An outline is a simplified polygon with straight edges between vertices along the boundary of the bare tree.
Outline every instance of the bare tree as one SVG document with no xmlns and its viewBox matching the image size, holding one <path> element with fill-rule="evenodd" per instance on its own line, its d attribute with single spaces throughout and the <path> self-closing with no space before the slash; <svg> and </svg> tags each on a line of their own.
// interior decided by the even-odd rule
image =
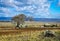
<svg viewBox="0 0 60 41">
<path fill-rule="evenodd" d="M 27 17 L 23 14 L 19 14 L 21 15 L 14 16 L 12 19 L 13 22 L 16 22 L 17 26 L 16 24 L 16 27 L 19 27 L 20 24 L 23 24 L 26 18 Z"/>
<path fill-rule="evenodd" d="M 33 17 L 31 16 L 29 17 L 28 18 L 29 21 L 33 21 Z"/>
</svg>

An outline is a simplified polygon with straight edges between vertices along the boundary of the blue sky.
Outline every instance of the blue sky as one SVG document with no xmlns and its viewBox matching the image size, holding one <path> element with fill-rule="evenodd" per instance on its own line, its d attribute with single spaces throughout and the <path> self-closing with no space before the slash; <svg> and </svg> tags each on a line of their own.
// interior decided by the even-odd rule
<svg viewBox="0 0 60 41">
<path fill-rule="evenodd" d="M 19 14 L 24 14 L 28 16 L 31 16 L 35 18 L 60 18 L 60 0 L 0 0 L 0 17 L 11 17 L 15 16 Z"/>
</svg>

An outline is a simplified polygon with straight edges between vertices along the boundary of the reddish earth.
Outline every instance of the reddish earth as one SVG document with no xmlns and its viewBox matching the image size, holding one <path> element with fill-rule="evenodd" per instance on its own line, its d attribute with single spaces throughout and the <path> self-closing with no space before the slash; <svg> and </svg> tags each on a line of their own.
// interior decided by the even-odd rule
<svg viewBox="0 0 60 41">
<path fill-rule="evenodd" d="M 2 28 L 0 30 L 0 35 L 4 35 L 3 34 L 5 35 L 14 33 L 12 34 L 16 33 L 14 34 L 18 33 L 31 31 L 36 31 L 47 30 L 60 30 L 60 28 L 19 28 L 21 29 L 12 28 L 14 29 L 10 28 L 8 29 Z"/>
</svg>

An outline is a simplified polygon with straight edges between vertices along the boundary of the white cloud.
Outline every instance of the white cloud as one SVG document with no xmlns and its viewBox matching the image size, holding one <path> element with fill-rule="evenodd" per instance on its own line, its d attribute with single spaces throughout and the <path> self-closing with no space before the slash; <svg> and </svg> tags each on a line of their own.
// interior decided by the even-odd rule
<svg viewBox="0 0 60 41">
<path fill-rule="evenodd" d="M 12 7 L 17 9 L 19 7 L 15 5 L 18 5 L 23 4 L 23 3 L 13 0 L 1 0 L 1 4 L 2 3 L 5 5 Z"/>
<path fill-rule="evenodd" d="M 2 8 L 4 7 L 0 8 L 0 10 L 4 12 L 5 13 L 0 13 L 1 15 L 5 15 L 1 17 L 9 17 L 10 13 L 10 10 L 7 8 Z"/>
<path fill-rule="evenodd" d="M 48 0 L 29 0 L 28 4 L 29 4 L 37 5 L 37 9 L 35 10 L 31 10 L 35 12 L 33 12 L 36 16 L 43 17 L 51 17 L 50 14 L 49 10 L 50 6 L 50 4 L 46 1 Z M 29 2 L 30 2 L 31 3 L 29 3 Z M 34 8 L 34 7 L 33 6 L 33 8 Z"/>
<path fill-rule="evenodd" d="M 0 3 L 4 5 L 8 6 L 6 7 L 0 7 L 1 12 L 2 10 L 3 12 L 4 13 L 0 13 L 0 15 L 5 15 L 1 17 L 10 17 L 16 15 L 11 13 L 9 8 L 7 8 L 9 5 L 9 7 L 13 7 L 10 9 L 15 8 L 17 10 L 18 10 L 18 6 L 17 5 L 23 4 L 23 3 L 13 0 L 0 0 Z"/>
<path fill-rule="evenodd" d="M 19 12 L 24 11 L 31 12 L 32 14 L 30 15 L 37 15 L 35 16 L 34 17 L 38 16 L 41 17 L 50 17 L 50 11 L 49 13 L 50 3 L 49 4 L 47 0 L 26 0 L 28 1 L 24 3 L 19 1 L 13 0 L 1 0 L 2 4 L 3 2 L 4 4 L 9 6 L 15 8 L 15 9 L 17 12 L 21 11 Z M 9 8 L 8 9 L 4 8 L 2 10 L 6 13 L 11 13 L 9 11 L 11 10 L 8 10 Z M 17 5 L 24 5 L 25 3 L 30 5 L 26 6 L 26 5 L 23 7 Z M 24 1 L 25 0 L 23 0 L 23 1 Z M 28 15 L 29 15 L 29 14 L 28 13 Z M 8 14 L 8 16 L 9 16 L 9 15 Z"/>
</svg>

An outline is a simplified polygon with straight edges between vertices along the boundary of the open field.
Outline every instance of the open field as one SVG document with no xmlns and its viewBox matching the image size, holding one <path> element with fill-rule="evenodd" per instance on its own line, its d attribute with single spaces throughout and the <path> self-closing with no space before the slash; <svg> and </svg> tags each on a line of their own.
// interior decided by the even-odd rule
<svg viewBox="0 0 60 41">
<path fill-rule="evenodd" d="M 60 28 L 27 28 L 15 29 L 2 29 L 4 28 L 0 29 L 0 41 L 60 41 Z M 50 30 L 50 31 L 54 32 L 54 33 L 56 37 L 44 37 L 44 33 L 46 30 Z"/>
<path fill-rule="evenodd" d="M 46 23 L 38 22 L 25 22 L 25 24 L 28 24 L 28 27 L 24 28 L 17 29 L 15 28 L 15 24 L 13 24 L 10 22 L 0 22 L 0 41 L 60 41 L 60 28 L 60 23 L 49 23 L 52 24 L 58 24 L 59 26 L 59 27 L 55 28 L 57 27 L 51 28 L 52 27 L 46 28 L 47 27 L 41 28 L 40 26 Z M 44 37 L 44 32 L 47 30 L 49 30 L 53 32 L 55 36 L 56 37 Z"/>
<path fill-rule="evenodd" d="M 54 35 L 55 33 L 56 37 L 44 37 L 44 33 L 43 32 L 47 30 L 45 30 L 41 29 L 43 30 L 39 29 L 41 30 L 35 29 L 29 29 L 31 30 L 26 29 L 22 29 L 16 30 L 17 29 L 13 30 L 1 30 L 0 33 L 0 41 L 60 41 L 60 30 L 56 29 L 51 30 L 52 29 L 50 29 L 53 33 L 54 31 Z"/>
<path fill-rule="evenodd" d="M 30 28 L 28 27 L 32 28 L 30 27 L 40 28 L 40 26 L 41 26 L 48 23 L 49 24 L 57 24 L 58 26 L 59 27 L 60 27 L 60 23 L 52 22 L 38 22 L 34 21 L 30 22 L 31 21 L 25 21 L 24 25 L 25 25 L 29 26 L 26 28 Z M 17 25 L 11 22 L 0 22 L 0 27 L 5 28 L 10 28 L 8 27 L 13 28 Z"/>
</svg>

